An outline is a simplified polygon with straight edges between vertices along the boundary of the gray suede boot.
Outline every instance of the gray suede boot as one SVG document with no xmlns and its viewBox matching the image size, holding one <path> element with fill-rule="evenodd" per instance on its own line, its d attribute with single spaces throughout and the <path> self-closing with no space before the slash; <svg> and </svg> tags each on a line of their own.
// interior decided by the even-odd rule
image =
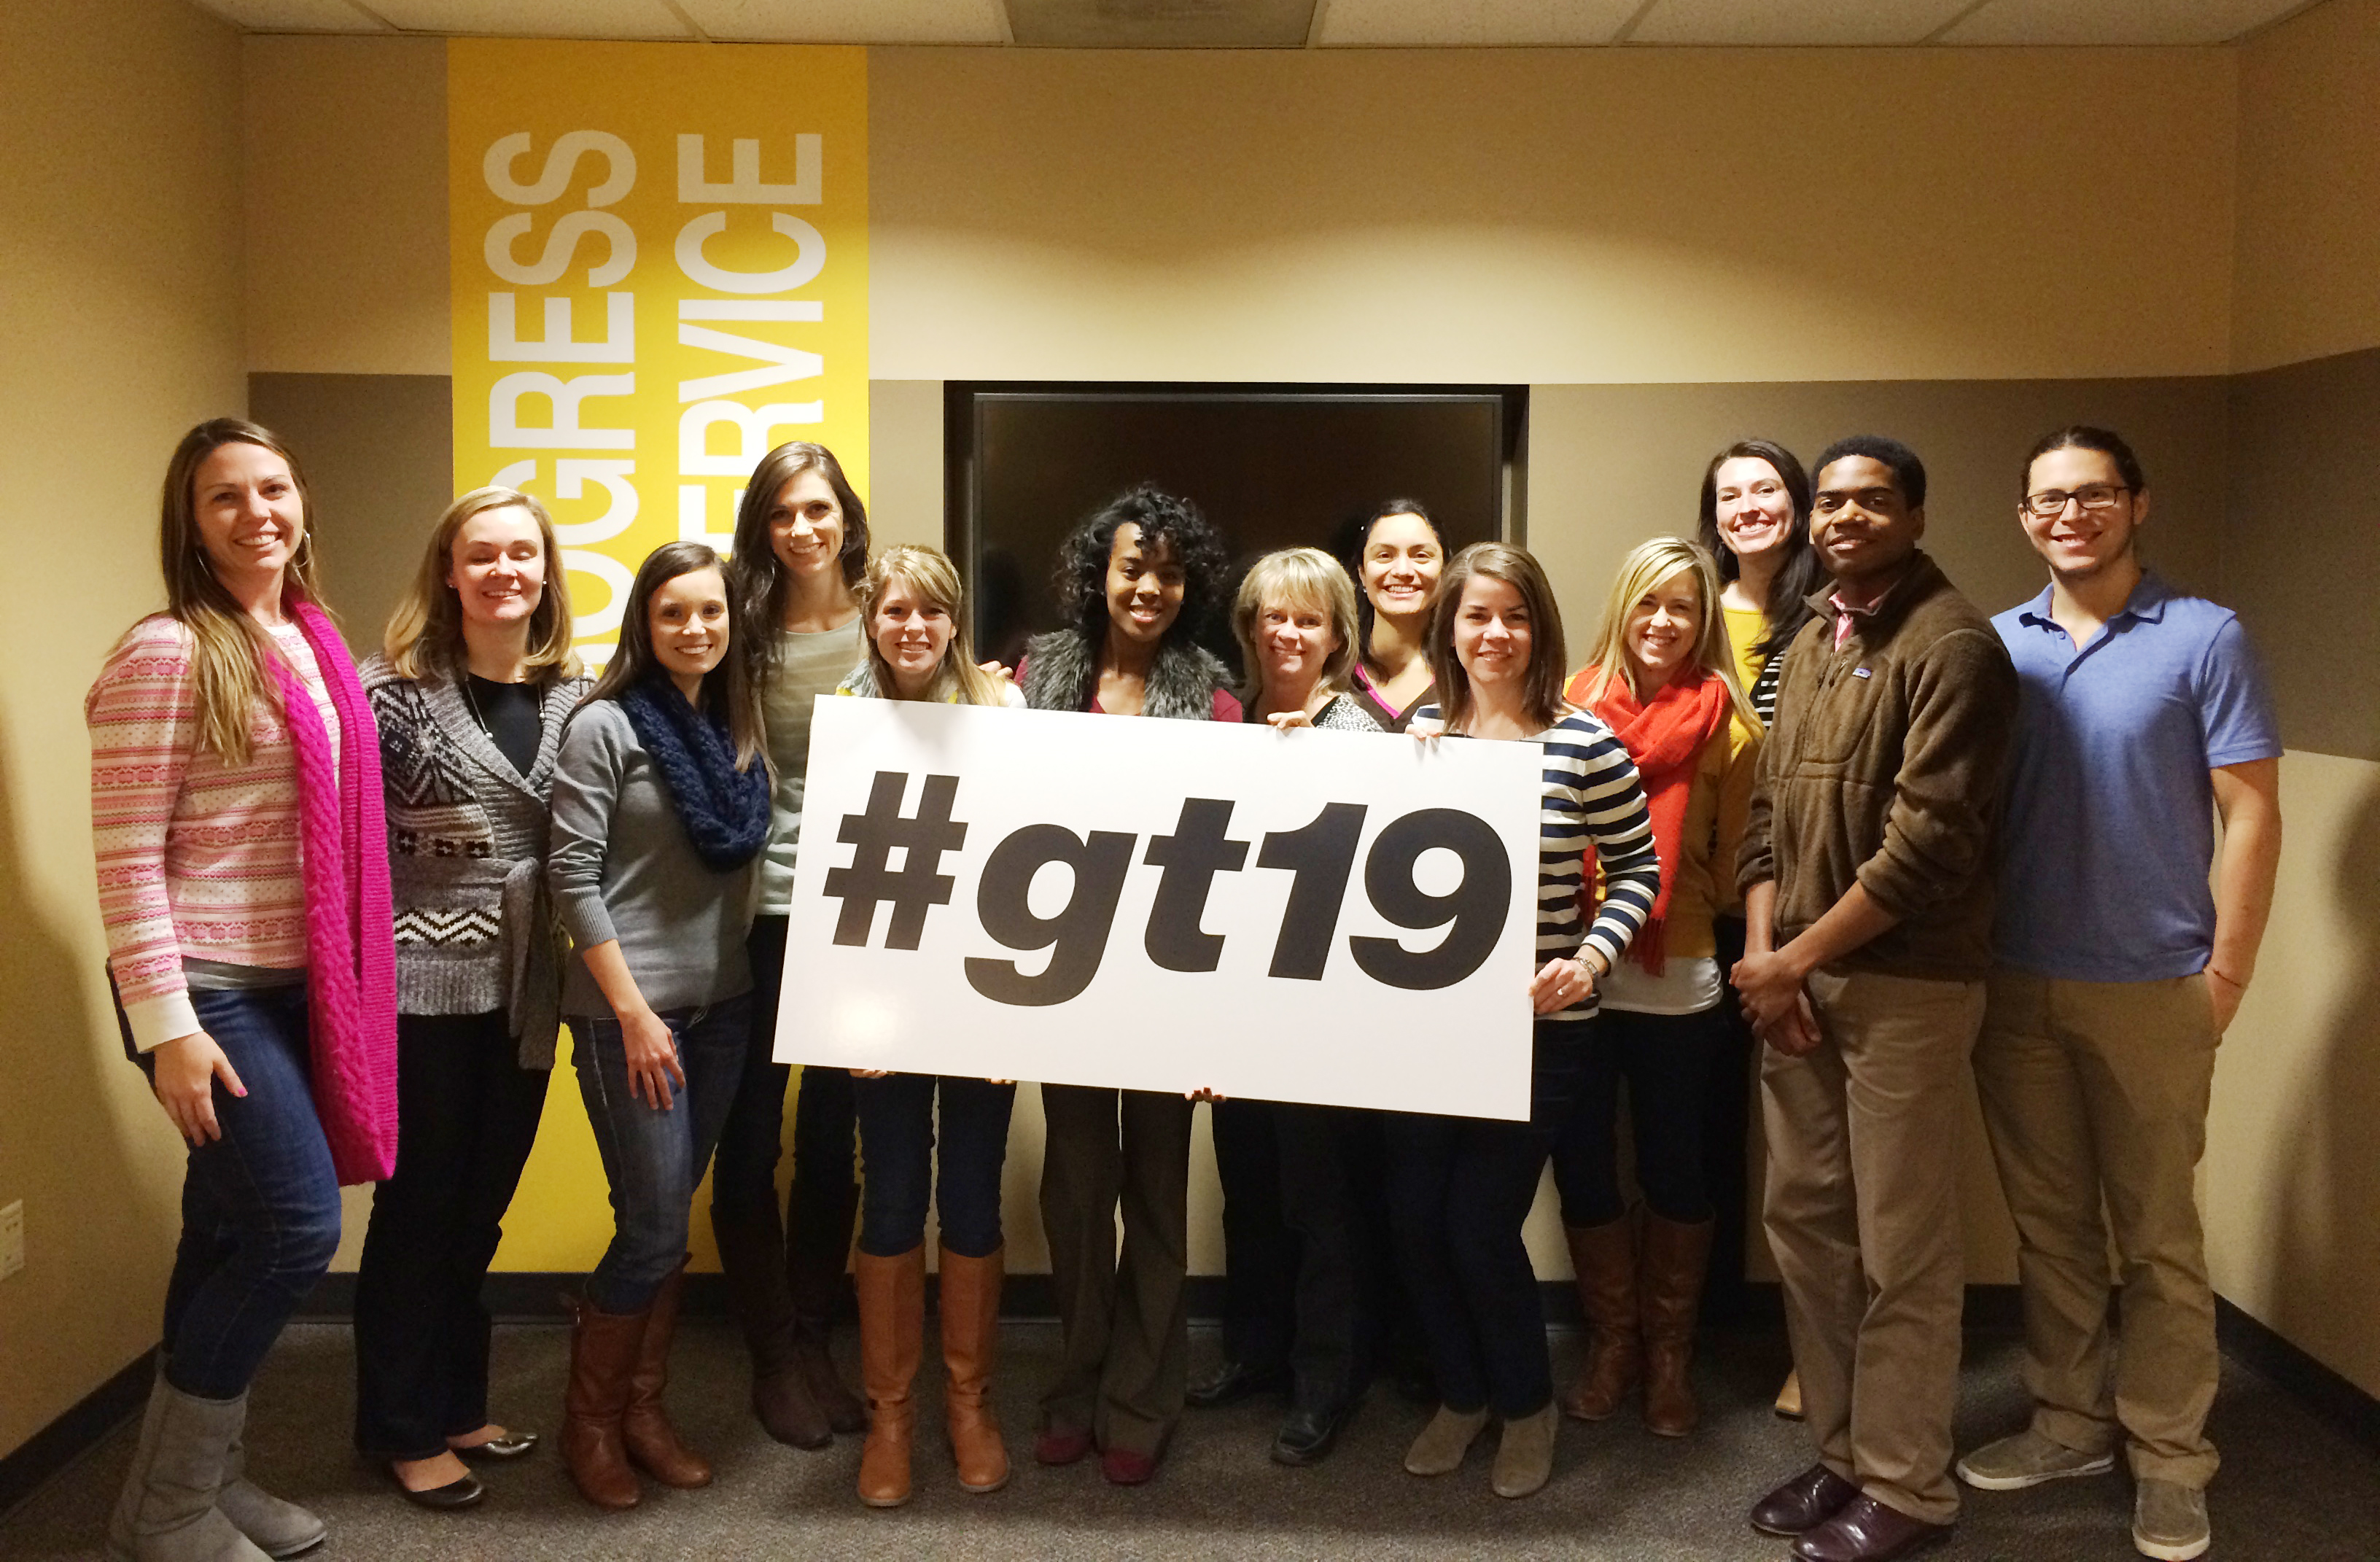
<svg viewBox="0 0 2380 1562">
<path fill-rule="evenodd" d="M 116 1562 L 263 1562 L 269 1555 L 253 1544 L 215 1505 L 227 1455 L 244 1418 L 245 1396 L 228 1400 L 203 1399 L 177 1391 L 161 1376 L 152 1390 L 133 1462 L 109 1523 L 108 1550 Z"/>
<path fill-rule="evenodd" d="M 244 1440 L 237 1434 L 226 1455 L 223 1483 L 216 1496 L 217 1507 L 249 1540 L 273 1558 L 284 1559 L 298 1556 L 323 1544 L 328 1527 L 319 1516 L 296 1504 L 265 1492 L 245 1477 Z"/>
</svg>

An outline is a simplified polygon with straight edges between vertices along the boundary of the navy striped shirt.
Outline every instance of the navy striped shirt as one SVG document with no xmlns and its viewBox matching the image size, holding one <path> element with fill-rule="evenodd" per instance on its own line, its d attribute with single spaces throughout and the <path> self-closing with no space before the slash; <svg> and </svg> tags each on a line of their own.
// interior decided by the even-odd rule
<svg viewBox="0 0 2380 1562">
<path fill-rule="evenodd" d="M 1614 967 L 1648 918 L 1660 888 L 1659 867 L 1638 773 L 1624 746 L 1597 716 L 1579 709 L 1527 738 L 1543 749 L 1536 952 L 1536 964 L 1577 955 L 1583 944 L 1592 946 Z M 1607 890 L 1593 924 L 1583 931 L 1580 903 L 1585 852 L 1594 849 Z M 1572 1007 L 1538 1019 L 1563 1021 L 1587 1020 L 1597 1012 L 1599 998 L 1593 994 Z M 1441 723 L 1443 715 L 1434 702 L 1415 713 L 1415 725 Z"/>
</svg>

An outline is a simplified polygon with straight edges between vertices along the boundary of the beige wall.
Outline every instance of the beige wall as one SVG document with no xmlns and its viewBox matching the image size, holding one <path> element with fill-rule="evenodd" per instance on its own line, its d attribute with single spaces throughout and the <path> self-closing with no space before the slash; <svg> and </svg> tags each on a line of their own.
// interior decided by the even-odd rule
<svg viewBox="0 0 2380 1562">
<path fill-rule="evenodd" d="M 9 1031 L 0 1052 L 0 1202 L 24 1201 L 29 1265 L 0 1289 L 0 1455 L 11 1450 L 156 1341 L 164 1281 L 178 1226 L 178 1143 L 117 1043 L 105 986 L 90 853 L 87 756 L 79 701 L 111 641 L 138 616 L 163 604 L 155 561 L 156 483 L 174 441 L 202 417 L 242 411 L 238 93 L 239 43 L 230 29 L 179 0 L 90 0 L 75 6 L 13 6 L 0 30 L 0 405 L 8 409 L 18 477 L 0 502 L 0 523 L 20 552 L 98 565 L 26 578 L 9 610 L 8 653 L 0 664 L 0 1005 Z"/>
</svg>

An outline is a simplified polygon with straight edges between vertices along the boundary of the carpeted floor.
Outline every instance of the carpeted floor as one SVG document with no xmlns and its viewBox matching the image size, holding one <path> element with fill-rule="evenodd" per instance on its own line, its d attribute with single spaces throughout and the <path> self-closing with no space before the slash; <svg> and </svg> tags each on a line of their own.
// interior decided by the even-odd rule
<svg viewBox="0 0 2380 1562">
<path fill-rule="evenodd" d="M 1018 1471 L 1007 1491 L 973 1497 L 957 1489 L 938 1435 L 920 1438 L 916 1501 L 895 1512 L 868 1511 L 851 1495 L 859 1440 L 808 1454 L 771 1444 L 745 1412 L 741 1345 L 724 1323 L 690 1324 L 678 1347 L 672 1404 L 681 1428 L 718 1466 L 718 1483 L 700 1493 L 659 1492 L 631 1515 L 603 1517 L 578 1501 L 550 1448 L 490 1476 L 488 1501 L 460 1516 L 415 1510 L 349 1451 L 350 1346 L 345 1326 L 314 1323 L 290 1328 L 253 1392 L 249 1468 L 275 1490 L 317 1507 L 333 1526 L 323 1558 L 571 1559 L 757 1557 L 1065 1559 L 1077 1557 L 1415 1558 L 1783 1559 L 1786 1545 L 1748 1530 L 1742 1512 L 1767 1484 L 1811 1462 L 1803 1433 L 1767 1411 L 1784 1364 L 1781 1336 L 1759 1330 L 1715 1337 L 1697 1364 L 1706 1425 L 1680 1444 L 1652 1439 L 1629 1414 L 1599 1426 L 1564 1424 L 1553 1484 L 1533 1500 L 1500 1502 L 1488 1490 L 1487 1440 L 1457 1476 L 1425 1483 L 1404 1475 L 1399 1459 L 1425 1413 L 1377 1386 L 1331 1459 L 1306 1471 L 1274 1467 L 1265 1453 L 1281 1405 L 1264 1400 L 1189 1415 L 1155 1483 L 1135 1491 L 1107 1487 L 1092 1461 L 1053 1471 L 1030 1464 L 1033 1391 L 1056 1354 L 1053 1325 L 1009 1324 L 998 1396 Z M 2250 1371 L 2228 1365 L 2212 1428 L 2227 1462 L 2212 1495 L 2216 1558 L 2380 1559 L 2380 1459 Z M 1953 1544 L 1930 1556 L 2033 1562 L 2127 1558 L 2131 1483 L 2120 1474 L 2013 1494 L 1970 1494 Z M 100 1557 L 104 1515 L 131 1449 L 128 1426 L 0 1522 L 0 1556 L 18 1562 Z M 550 1432 L 557 1422 L 567 1338 L 560 1327 L 519 1324 L 499 1332 L 497 1414 Z M 2023 1408 L 2012 1341 L 1971 1344 L 1958 1430 L 1962 1448 L 2020 1423 Z M 925 1385 L 923 1426 L 939 1424 L 939 1380 Z M 1556 1336 L 1557 1370 L 1570 1368 L 1575 1342 Z M 1193 1359 L 1211 1360 L 1215 1342 L 1202 1336 Z"/>
</svg>

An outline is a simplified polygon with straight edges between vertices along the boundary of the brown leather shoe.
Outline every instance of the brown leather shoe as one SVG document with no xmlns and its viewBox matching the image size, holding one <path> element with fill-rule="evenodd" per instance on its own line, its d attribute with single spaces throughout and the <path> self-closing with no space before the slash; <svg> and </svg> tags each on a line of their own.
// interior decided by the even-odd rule
<svg viewBox="0 0 2380 1562">
<path fill-rule="evenodd" d="M 860 1314 L 863 1383 L 868 1400 L 868 1425 L 858 1474 L 857 1494 L 868 1507 L 888 1507 L 905 1505 L 911 1497 L 911 1457 L 916 1407 L 911 1389 L 922 1351 L 924 1257 L 922 1245 L 886 1259 L 859 1251 L 854 1265 Z"/>
<path fill-rule="evenodd" d="M 1641 1251 L 1640 1312 L 1645 1356 L 1645 1422 L 1648 1430 L 1660 1436 L 1682 1437 L 1694 1429 L 1699 1416 L 1688 1378 L 1697 1316 L 1714 1230 L 1713 1221 L 1685 1224 L 1670 1221 L 1646 1209 Z"/>
<path fill-rule="evenodd" d="M 946 1368 L 946 1428 L 961 1486 L 972 1493 L 989 1493 L 1005 1486 L 1010 1477 L 1010 1464 L 989 1389 L 997 1348 L 1003 1253 L 1000 1248 L 982 1257 L 965 1258 L 943 1247 L 940 1252 L 940 1306 L 941 1343 Z"/>
<path fill-rule="evenodd" d="M 666 1485 L 686 1490 L 710 1484 L 713 1472 L 705 1459 L 684 1446 L 667 1417 L 665 1403 L 670 1352 L 682 1293 L 685 1264 L 683 1259 L 656 1294 L 639 1346 L 621 1431 L 630 1461 Z"/>
<path fill-rule="evenodd" d="M 786 1231 L 786 1272 L 795 1311 L 794 1353 L 807 1388 L 836 1434 L 862 1433 L 870 1424 L 867 1407 L 840 1376 L 830 1351 L 832 1327 L 843 1297 L 846 1268 L 854 1254 L 855 1224 L 859 1196 L 856 1183 L 836 1190 L 828 1217 L 824 1221 L 795 1222 Z M 811 1202 L 798 1173 L 787 1203 L 792 1210 L 806 1210 Z"/>
<path fill-rule="evenodd" d="M 570 1367 L 565 1397 L 565 1416 L 559 1441 L 565 1463 L 578 1491 L 594 1506 L 614 1511 L 634 1507 L 641 1499 L 640 1484 L 628 1461 L 622 1430 L 634 1369 L 648 1320 L 648 1313 L 614 1314 L 601 1312 L 580 1298 L 565 1296 L 563 1300 L 572 1318 Z"/>
<path fill-rule="evenodd" d="M 1625 1216 L 1598 1226 L 1566 1227 L 1583 1313 L 1589 1328 L 1586 1358 L 1576 1384 L 1560 1397 L 1563 1413 L 1580 1420 L 1601 1421 L 1613 1415 L 1641 1373 L 1642 1356 L 1635 1283 L 1635 1243 L 1631 1221 Z"/>
<path fill-rule="evenodd" d="M 1755 1504 L 1750 1514 L 1751 1526 L 1766 1533 L 1791 1538 L 1818 1528 L 1861 1495 L 1857 1484 L 1819 1463 L 1771 1490 Z"/>
<path fill-rule="evenodd" d="M 811 1393 L 795 1352 L 795 1316 L 783 1262 L 782 1235 L 774 1206 L 741 1213 L 724 1209 L 714 1200 L 710 1214 L 732 1310 L 746 1338 L 753 1370 L 752 1411 L 774 1441 L 808 1450 L 831 1446 L 833 1434 L 827 1416 Z"/>
<path fill-rule="evenodd" d="M 1857 1496 L 1825 1523 L 1798 1538 L 1791 1554 L 1803 1562 L 1890 1562 L 1948 1540 L 1952 1529 L 1949 1524 L 1926 1524 L 1864 1494 Z"/>
<path fill-rule="evenodd" d="M 1035 1461 L 1044 1466 L 1062 1467 L 1077 1462 L 1093 1451 L 1096 1443 L 1087 1430 L 1051 1427 L 1043 1429 L 1036 1436 L 1034 1449 Z"/>
</svg>

